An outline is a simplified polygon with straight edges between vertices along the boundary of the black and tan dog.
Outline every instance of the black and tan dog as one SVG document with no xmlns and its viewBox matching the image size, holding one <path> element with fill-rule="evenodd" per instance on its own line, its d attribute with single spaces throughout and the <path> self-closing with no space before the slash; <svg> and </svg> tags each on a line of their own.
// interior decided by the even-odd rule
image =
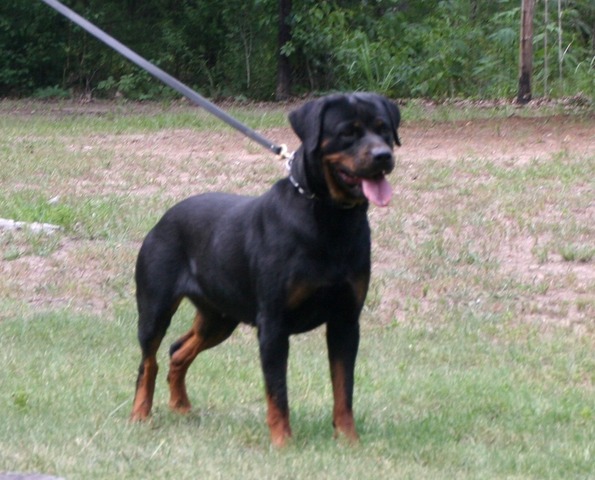
<svg viewBox="0 0 595 480">
<path fill-rule="evenodd" d="M 185 413 L 191 408 L 185 385 L 185 376 L 189 366 L 200 352 L 215 346 L 228 338 L 240 322 L 256 325 L 268 407 L 267 420 L 273 444 L 282 447 L 291 435 L 286 379 L 290 335 L 308 331 L 325 323 L 334 400 L 333 419 L 336 434 L 355 441 L 357 437 L 352 410 L 354 369 L 359 340 L 359 317 L 367 292 L 370 276 L 370 231 L 367 218 L 368 203 L 387 206 L 392 192 L 385 176 L 394 168 L 393 145 L 400 144 L 397 134 L 400 118 L 397 106 L 375 94 L 356 93 L 349 95 L 332 95 L 307 103 L 289 115 L 290 123 L 302 142 L 291 164 L 289 177 L 279 181 L 259 198 L 213 193 L 190 197 L 169 210 L 147 236 L 140 251 L 136 268 L 137 298 L 139 314 L 138 334 L 142 355 L 131 419 L 144 420 L 150 415 L 157 372 L 156 353 L 179 303 L 186 296 L 196 307 L 197 313 L 192 328 L 171 346 L 169 372 L 170 408 Z"/>
</svg>

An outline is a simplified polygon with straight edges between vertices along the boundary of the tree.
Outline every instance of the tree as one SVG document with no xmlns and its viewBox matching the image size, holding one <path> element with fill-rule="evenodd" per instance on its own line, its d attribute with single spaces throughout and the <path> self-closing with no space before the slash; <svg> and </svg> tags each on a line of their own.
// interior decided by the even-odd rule
<svg viewBox="0 0 595 480">
<path fill-rule="evenodd" d="M 277 100 L 285 100 L 291 95 L 291 65 L 288 57 L 284 50 L 287 43 L 291 41 L 291 29 L 289 23 L 289 17 L 291 13 L 291 0 L 279 0 L 279 19 L 278 42 L 278 56 L 277 77 L 276 94 L 275 96 Z"/>
<path fill-rule="evenodd" d="M 425 0 L 300 0 L 229 0 L 222 2 L 184 0 L 65 0 L 74 10 L 141 55 L 206 96 L 263 99 L 284 99 L 295 93 L 359 90 L 372 90 L 394 97 L 433 97 L 516 98 L 526 104 L 535 94 L 536 82 L 543 82 L 545 95 L 568 95 L 593 92 L 595 35 L 595 2 L 591 0 L 544 0 L 544 28 L 536 0 L 448 0 L 432 2 Z M 88 95 L 110 97 L 117 93 L 131 99 L 152 99 L 173 94 L 160 83 L 39 1 L 0 0 L 0 96 Z"/>
<path fill-rule="evenodd" d="M 517 100 L 518 104 L 525 104 L 529 102 L 532 96 L 531 89 L 531 79 L 533 60 L 533 24 L 535 0 L 522 0 L 521 15 L 520 53 L 520 67 L 519 86 Z"/>
</svg>

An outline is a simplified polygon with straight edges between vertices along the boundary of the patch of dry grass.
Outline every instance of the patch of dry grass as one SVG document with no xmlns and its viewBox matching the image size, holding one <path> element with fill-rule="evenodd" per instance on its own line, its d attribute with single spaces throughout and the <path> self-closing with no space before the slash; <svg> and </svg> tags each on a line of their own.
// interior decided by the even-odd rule
<svg viewBox="0 0 595 480">
<path fill-rule="evenodd" d="M 189 195 L 211 189 L 258 195 L 284 174 L 283 164 L 235 133 L 209 126 L 186 111 L 113 111 L 64 113 L 42 103 L 24 113 L 0 109 L 0 217 L 60 224 L 64 230 L 51 236 L 20 232 L 0 232 L 0 344 L 3 366 L 0 406 L 5 421 L 0 428 L 0 469 L 46 469 L 74 479 L 94 471 L 94 478 L 113 478 L 115 470 L 129 478 L 192 475 L 197 467 L 216 476 L 251 478 L 289 475 L 307 479 L 324 470 L 340 478 L 386 477 L 398 470 L 413 478 L 578 478 L 592 475 L 593 427 L 595 276 L 593 267 L 595 163 L 593 116 L 553 116 L 410 122 L 405 108 L 398 165 L 391 177 L 395 193 L 389 209 L 370 208 L 373 237 L 373 279 L 363 317 L 356 400 L 365 446 L 351 453 L 330 443 L 328 374 L 321 331 L 294 339 L 291 369 L 297 445 L 283 456 L 268 451 L 256 347 L 251 330 L 241 329 L 223 347 L 207 354 L 192 374 L 191 395 L 199 409 L 189 418 L 167 414 L 164 383 L 158 385 L 155 422 L 145 428 L 131 427 L 125 421 L 139 355 L 135 344 L 134 261 L 142 238 L 169 205 Z M 276 141 L 296 146 L 295 135 L 261 108 L 241 113 Z M 172 338 L 187 327 L 191 311 L 185 306 L 172 327 Z"/>
</svg>

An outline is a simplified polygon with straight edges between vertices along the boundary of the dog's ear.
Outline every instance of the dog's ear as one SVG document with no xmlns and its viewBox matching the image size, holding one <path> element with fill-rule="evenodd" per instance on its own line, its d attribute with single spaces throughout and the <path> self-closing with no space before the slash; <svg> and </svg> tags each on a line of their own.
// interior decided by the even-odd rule
<svg viewBox="0 0 595 480">
<path fill-rule="evenodd" d="M 398 136 L 398 130 L 400 122 L 400 112 L 397 105 L 383 96 L 375 93 L 363 92 L 359 92 L 352 95 L 357 99 L 373 103 L 378 106 L 382 105 L 391 123 L 391 128 L 394 140 L 396 145 L 401 146 L 400 140 Z"/>
<path fill-rule="evenodd" d="M 309 101 L 296 110 L 290 112 L 289 119 L 291 126 L 302 142 L 306 152 L 311 153 L 315 151 L 319 144 L 321 132 L 323 112 L 327 104 L 327 99 L 322 98 L 317 100 Z"/>
<path fill-rule="evenodd" d="M 391 121 L 391 125 L 393 133 L 394 140 L 397 146 L 401 146 L 400 140 L 398 136 L 398 130 L 400 122 L 400 112 L 398 106 L 394 103 L 383 97 L 382 98 L 382 102 L 386 110 Z"/>
</svg>

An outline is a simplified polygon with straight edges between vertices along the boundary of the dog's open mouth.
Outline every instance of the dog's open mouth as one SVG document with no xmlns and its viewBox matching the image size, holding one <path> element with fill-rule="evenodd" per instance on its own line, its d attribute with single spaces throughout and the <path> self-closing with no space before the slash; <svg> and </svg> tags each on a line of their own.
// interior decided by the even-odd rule
<svg viewBox="0 0 595 480">
<path fill-rule="evenodd" d="M 336 168 L 336 173 L 341 182 L 352 191 L 360 190 L 368 200 L 378 206 L 383 207 L 388 205 L 392 196 L 392 187 L 385 177 L 387 172 L 380 172 L 371 176 L 359 176 L 342 168 Z"/>
</svg>

